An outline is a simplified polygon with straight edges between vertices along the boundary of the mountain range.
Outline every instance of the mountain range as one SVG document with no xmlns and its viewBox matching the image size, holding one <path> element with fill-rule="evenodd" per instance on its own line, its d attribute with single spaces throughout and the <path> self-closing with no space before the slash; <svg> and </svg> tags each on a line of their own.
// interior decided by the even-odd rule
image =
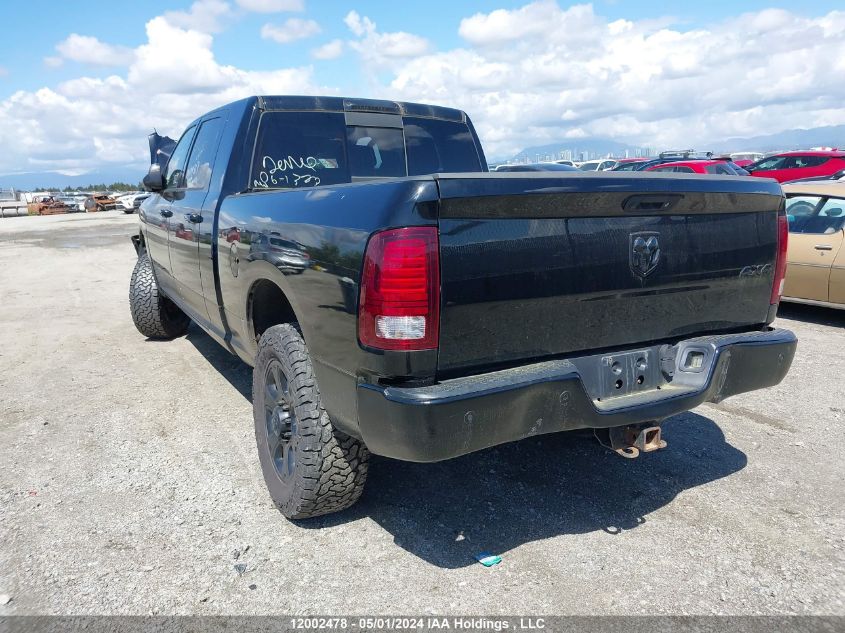
<svg viewBox="0 0 845 633">
<path fill-rule="evenodd" d="M 0 175 L 0 189 L 14 189 L 23 191 L 46 190 L 56 190 L 68 187 L 75 188 L 84 187 L 89 185 L 110 184 L 120 182 L 131 184 L 140 183 L 148 168 L 141 165 L 136 167 L 104 168 L 90 171 L 80 175 L 66 175 L 55 171 L 37 172 L 28 172 Z"/>
<path fill-rule="evenodd" d="M 845 148 L 845 124 L 804 129 L 793 129 L 771 134 L 748 137 L 736 137 L 724 139 L 714 139 L 709 142 L 692 148 L 702 151 L 712 151 L 716 153 L 725 153 L 739 151 L 756 151 L 760 152 L 783 151 L 823 146 Z M 588 137 L 576 139 L 564 139 L 559 142 L 527 147 L 512 157 L 503 157 L 496 161 L 488 159 L 492 162 L 515 161 L 513 162 L 534 161 L 539 156 L 541 161 L 547 156 L 558 156 L 561 151 L 572 152 L 574 160 L 579 159 L 579 154 L 589 157 L 610 156 L 625 156 L 627 151 L 629 156 L 636 156 L 645 149 L 655 152 L 665 149 L 684 149 L 688 148 L 658 148 L 634 145 L 610 139 Z"/>
</svg>

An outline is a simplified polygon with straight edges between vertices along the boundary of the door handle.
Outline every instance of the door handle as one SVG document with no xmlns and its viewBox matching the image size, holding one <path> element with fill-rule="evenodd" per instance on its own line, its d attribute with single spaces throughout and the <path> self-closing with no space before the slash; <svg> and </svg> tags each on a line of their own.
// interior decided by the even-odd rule
<svg viewBox="0 0 845 633">
<path fill-rule="evenodd" d="M 817 245 L 814 247 L 816 250 L 825 251 L 832 251 L 833 247 L 829 245 L 820 244 L 822 245 Z"/>
<path fill-rule="evenodd" d="M 203 218 L 200 214 L 194 213 L 190 213 L 185 216 L 188 221 L 195 224 L 202 223 L 203 219 Z"/>
<path fill-rule="evenodd" d="M 169 218 L 173 215 L 172 211 L 168 210 L 169 209 L 165 209 L 160 211 L 160 215 L 165 218 Z"/>
</svg>

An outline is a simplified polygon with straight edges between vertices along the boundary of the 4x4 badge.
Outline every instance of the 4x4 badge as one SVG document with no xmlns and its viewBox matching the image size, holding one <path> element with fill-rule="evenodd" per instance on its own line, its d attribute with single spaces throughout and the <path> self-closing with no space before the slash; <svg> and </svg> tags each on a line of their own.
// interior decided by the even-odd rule
<svg viewBox="0 0 845 633">
<path fill-rule="evenodd" d="M 640 277 L 645 277 L 654 271 L 660 260 L 661 252 L 659 242 L 659 232 L 639 232 L 630 234 L 629 243 L 630 266 L 633 273 Z"/>
</svg>

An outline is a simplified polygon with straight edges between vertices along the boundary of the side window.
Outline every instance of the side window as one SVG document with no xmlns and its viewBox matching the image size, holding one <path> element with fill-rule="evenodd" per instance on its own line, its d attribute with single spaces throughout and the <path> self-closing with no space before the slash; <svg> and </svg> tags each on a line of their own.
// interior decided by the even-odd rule
<svg viewBox="0 0 845 633">
<path fill-rule="evenodd" d="M 346 126 L 343 115 L 339 113 L 319 112 L 293 112 L 269 111 L 262 114 L 253 157 L 249 188 L 256 190 L 288 188 L 298 188 L 345 183 L 350 181 L 345 149 Z"/>
<path fill-rule="evenodd" d="M 182 136 L 170 157 L 167 166 L 165 176 L 166 189 L 171 189 L 184 187 L 185 164 L 192 141 L 196 132 L 196 125 L 187 130 Z"/>
<path fill-rule="evenodd" d="M 675 166 L 675 171 L 679 173 L 695 173 L 694 169 L 691 168 L 687 166 L 677 166 L 676 168 Z"/>
<path fill-rule="evenodd" d="M 788 216 L 790 232 L 806 234 L 832 234 L 842 229 L 845 225 L 845 199 L 837 198 L 831 198 L 826 200 L 820 205 L 822 199 L 817 196 L 795 196 L 787 199 L 786 210 Z"/>
<path fill-rule="evenodd" d="M 830 198 L 822 205 L 817 214 L 813 217 L 808 218 L 803 231 L 805 233 L 829 235 L 833 234 L 845 228 L 845 199 L 837 198 Z"/>
<path fill-rule="evenodd" d="M 778 169 L 785 168 L 784 164 L 786 159 L 783 157 L 772 157 L 774 158 L 765 159 L 751 166 L 755 169 L 760 170 L 773 170 Z"/>
<path fill-rule="evenodd" d="M 827 158 L 818 156 L 792 156 L 786 158 L 783 168 L 787 169 L 812 167 L 820 165 L 826 162 Z"/>
<path fill-rule="evenodd" d="M 724 164 L 714 164 L 705 166 L 705 170 L 707 173 L 721 175 L 735 175 L 735 173 L 731 170 Z"/>
<path fill-rule="evenodd" d="M 221 118 L 215 118 L 203 122 L 197 134 L 186 170 L 186 188 L 191 189 L 206 189 L 210 183 L 213 165 L 220 136 L 221 128 Z"/>
<path fill-rule="evenodd" d="M 829 198 L 819 211 L 819 216 L 841 218 L 845 215 L 845 199 L 841 198 Z"/>
<path fill-rule="evenodd" d="M 408 164 L 408 175 L 417 175 L 450 172 L 476 172 L 482 170 L 474 139 L 466 123 L 419 117 L 405 117 L 403 121 Z"/>
<path fill-rule="evenodd" d="M 381 128 L 357 126 L 350 126 L 347 130 L 347 149 L 349 158 L 350 172 L 352 178 L 366 178 L 397 177 L 406 175 L 405 144 L 402 130 L 397 128 Z"/>
<path fill-rule="evenodd" d="M 828 160 L 828 158 L 823 156 L 798 156 L 794 158 L 795 162 L 794 167 L 799 168 L 820 166 Z"/>
<path fill-rule="evenodd" d="M 809 216 L 813 214 L 821 199 L 819 196 L 794 196 L 787 198 L 786 204 L 786 213 L 790 219 L 790 223 Z"/>
</svg>

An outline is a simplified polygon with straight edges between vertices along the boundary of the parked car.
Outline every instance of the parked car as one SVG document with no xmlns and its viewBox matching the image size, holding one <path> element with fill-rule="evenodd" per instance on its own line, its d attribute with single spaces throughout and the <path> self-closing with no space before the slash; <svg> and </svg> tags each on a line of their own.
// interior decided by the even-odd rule
<svg viewBox="0 0 845 633">
<path fill-rule="evenodd" d="M 131 192 L 115 197 L 116 200 L 121 206 L 126 213 L 131 213 L 135 210 L 134 203 L 139 196 L 147 195 L 143 192 Z"/>
<path fill-rule="evenodd" d="M 555 163 L 524 163 L 526 164 L 501 165 L 496 168 L 495 172 L 515 172 L 548 171 L 579 171 L 578 169 L 570 165 Z"/>
<path fill-rule="evenodd" d="M 67 193 L 61 196 L 61 200 L 70 206 L 71 206 L 74 212 L 86 212 L 85 203 L 89 196 L 76 193 Z"/>
<path fill-rule="evenodd" d="M 122 205 L 113 198 L 106 194 L 93 194 L 86 199 L 84 205 L 87 212 L 114 210 L 122 207 Z"/>
<path fill-rule="evenodd" d="M 69 207 L 68 212 L 71 213 L 77 212 L 84 211 L 83 201 L 81 202 L 76 196 L 68 195 L 62 195 L 56 199 Z"/>
<path fill-rule="evenodd" d="M 562 159 L 558 160 L 552 161 L 558 164 L 574 167 L 575 166 L 573 161 L 565 159 Z"/>
<path fill-rule="evenodd" d="M 754 176 L 772 178 L 780 182 L 791 181 L 798 179 L 824 177 L 845 169 L 845 152 L 837 150 L 829 151 L 796 151 L 782 153 L 768 157 L 747 166 L 746 169 Z"/>
<path fill-rule="evenodd" d="M 134 197 L 131 213 L 132 212 L 138 213 L 142 203 L 150 197 L 150 193 L 143 193 L 145 194 L 140 194 Z M 131 211 L 127 211 L 128 214 Z"/>
<path fill-rule="evenodd" d="M 787 270 L 783 300 L 845 309 L 845 183 L 831 182 L 785 184 L 783 188 L 786 198 L 786 208 L 790 233 Z"/>
<path fill-rule="evenodd" d="M 617 165 L 617 161 L 613 159 L 603 159 L 601 160 L 592 160 L 583 162 L 578 165 L 578 169 L 585 171 L 605 171 L 613 169 Z"/>
<path fill-rule="evenodd" d="M 67 213 L 71 211 L 71 207 L 63 201 L 53 196 L 42 196 L 32 205 L 32 209 L 39 215 L 51 215 Z"/>
<path fill-rule="evenodd" d="M 730 161 L 724 160 L 694 160 L 665 163 L 656 165 L 645 170 L 646 171 L 660 172 L 693 173 L 719 175 L 729 175 L 733 176 L 742 175 L 748 175 L 748 172 L 737 166 Z"/>
<path fill-rule="evenodd" d="M 697 152 L 691 148 L 686 150 L 670 150 L 662 152 L 656 157 L 616 166 L 613 171 L 646 171 L 652 167 L 668 163 L 683 162 L 697 160 L 713 160 L 713 152 Z"/>
<path fill-rule="evenodd" d="M 130 311 L 142 335 L 162 340 L 184 334 L 192 319 L 215 340 L 253 366 L 253 414 L 259 459 L 270 494 L 285 516 L 300 519 L 342 510 L 358 500 L 366 480 L 369 452 L 407 461 L 435 462 L 530 436 L 589 427 L 618 453 L 630 457 L 662 447 L 660 421 L 701 404 L 779 383 L 790 367 L 797 340 L 791 332 L 772 328 L 779 300 L 788 237 L 781 187 L 773 181 L 748 182 L 737 178 L 660 177 L 656 174 L 622 174 L 599 178 L 561 171 L 487 173 L 485 156 L 470 119 L 461 111 L 437 106 L 333 97 L 265 97 L 250 97 L 205 114 L 189 125 L 164 166 L 153 164 L 143 182 L 155 193 L 141 206 L 139 233 L 132 237 L 138 257 L 130 282 Z M 315 265 L 290 276 L 266 259 L 253 257 L 252 238 L 262 234 L 302 245 Z"/>
</svg>

